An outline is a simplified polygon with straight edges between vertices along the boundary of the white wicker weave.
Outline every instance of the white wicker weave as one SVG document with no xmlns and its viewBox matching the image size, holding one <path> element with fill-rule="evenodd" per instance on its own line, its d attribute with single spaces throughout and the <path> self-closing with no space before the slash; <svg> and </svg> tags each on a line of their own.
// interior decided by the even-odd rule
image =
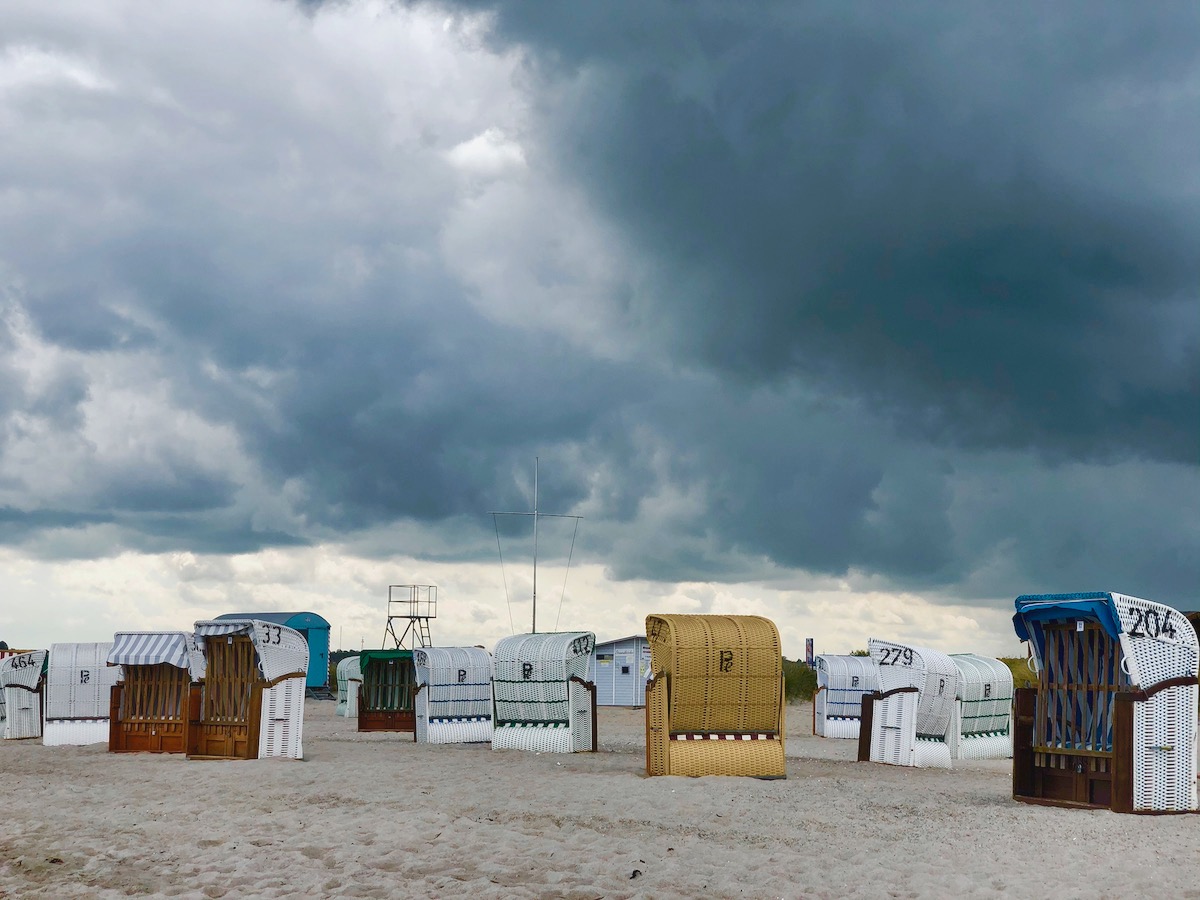
<svg viewBox="0 0 1200 900">
<path fill-rule="evenodd" d="M 947 735 L 954 714 L 958 685 L 958 671 L 949 656 L 938 651 L 872 638 L 868 644 L 871 657 L 878 666 L 879 690 L 885 694 L 898 688 L 917 688 L 916 692 L 900 692 L 873 702 L 871 760 L 897 765 L 949 767 L 951 758 Z"/>
<path fill-rule="evenodd" d="M 591 692 L 570 677 L 586 679 L 588 663 L 595 640 L 593 633 L 569 632 L 518 635 L 500 640 L 493 656 L 493 690 L 495 714 L 492 749 L 521 749 L 548 752 L 575 752 L 591 750 L 594 727 Z"/>
<path fill-rule="evenodd" d="M 338 691 L 335 715 L 347 717 L 358 717 L 358 689 L 362 682 L 361 665 L 360 656 L 354 655 L 342 659 L 337 665 L 336 671 Z"/>
<path fill-rule="evenodd" d="M 1134 703 L 1134 809 L 1149 811 L 1182 811 L 1198 809 L 1197 780 L 1197 716 L 1198 686 L 1194 683 L 1162 689 L 1147 701 Z M 1121 643 L 1132 682 L 1145 690 L 1171 678 L 1191 676 L 1194 680 L 1200 670 L 1200 645 L 1195 631 L 1179 612 L 1163 605 L 1114 592 L 1111 597 L 1122 626 Z"/>
<path fill-rule="evenodd" d="M 1013 682 L 1011 670 L 1001 660 L 970 654 L 955 654 L 950 657 L 958 670 L 959 678 L 958 696 L 953 718 L 947 735 L 953 759 L 1012 758 L 1011 718 L 1013 697 Z"/>
<path fill-rule="evenodd" d="M 3 735 L 4 739 L 23 739 L 40 737 L 42 733 L 42 710 L 43 670 L 48 654 L 44 649 L 10 656 L 0 660 L 0 690 L 4 691 L 6 712 Z"/>
<path fill-rule="evenodd" d="M 303 712 L 306 686 L 304 677 L 285 678 L 263 692 L 258 758 L 278 757 L 299 759 L 303 757 L 302 741 L 303 733 Z"/>
<path fill-rule="evenodd" d="M 5 692 L 0 685 L 0 722 L 2 724 L 6 717 Z M 0 649 L 0 660 L 9 657 L 19 655 L 25 651 L 13 649 Z M 2 725 L 0 725 L 0 736 L 2 736 Z"/>
<path fill-rule="evenodd" d="M 43 743 L 48 746 L 106 743 L 109 739 L 109 714 L 112 687 L 120 680 L 121 667 L 107 665 L 107 658 L 113 646 L 111 642 L 98 643 L 57 643 L 52 645 L 49 652 L 45 692 Z"/>
<path fill-rule="evenodd" d="M 859 734 L 862 694 L 878 691 L 878 676 L 876 662 L 869 656 L 818 655 L 815 659 L 817 691 L 814 697 L 814 734 L 825 737 L 857 739 Z"/>
<path fill-rule="evenodd" d="M 461 743 L 490 742 L 493 738 L 492 711 L 492 660 L 487 651 L 476 647 L 420 648 L 413 651 L 418 691 L 415 704 L 416 726 L 416 740 L 421 743 Z"/>
</svg>

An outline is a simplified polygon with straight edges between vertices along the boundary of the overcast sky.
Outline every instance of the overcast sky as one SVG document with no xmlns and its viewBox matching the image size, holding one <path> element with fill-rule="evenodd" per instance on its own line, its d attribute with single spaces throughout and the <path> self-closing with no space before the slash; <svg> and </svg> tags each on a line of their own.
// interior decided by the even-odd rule
<svg viewBox="0 0 1200 900">
<path fill-rule="evenodd" d="M 594 630 L 601 640 L 642 631 L 647 613 L 701 611 L 768 614 L 782 628 L 785 654 L 862 649 L 871 636 L 919 642 L 949 652 L 1019 653 L 1008 616 L 1019 593 L 1114 589 L 1187 609 L 1200 607 L 1200 14 L 1195 4 L 758 2 L 422 3 L 184 0 L 168 3 L 8 0 L 0 45 L 0 638 L 15 646 L 109 639 L 115 629 L 176 628 L 231 610 L 314 610 L 331 621 L 335 646 L 380 645 L 388 584 L 438 584 L 437 644 L 486 644 L 529 626 L 532 552 L 528 518 L 503 519 L 499 542 L 490 510 L 531 510 L 536 457 L 541 511 L 583 516 L 539 522 L 539 629 Z"/>
</svg>

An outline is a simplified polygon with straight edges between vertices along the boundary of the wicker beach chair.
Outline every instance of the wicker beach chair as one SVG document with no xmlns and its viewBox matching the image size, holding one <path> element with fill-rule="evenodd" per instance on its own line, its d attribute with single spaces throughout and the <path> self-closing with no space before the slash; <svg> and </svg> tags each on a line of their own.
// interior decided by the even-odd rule
<svg viewBox="0 0 1200 900">
<path fill-rule="evenodd" d="M 0 691 L 4 692 L 6 712 L 3 735 L 4 739 L 26 739 L 42 737 L 42 713 L 44 684 L 48 651 L 38 650 L 20 653 L 0 659 Z"/>
<path fill-rule="evenodd" d="M 188 758 L 249 759 L 270 757 L 303 758 L 302 743 L 305 684 L 309 656 L 308 645 L 303 635 L 295 629 L 255 619 L 197 621 L 194 632 L 197 645 L 203 648 L 204 682 L 191 688 L 189 699 Z"/>
<path fill-rule="evenodd" d="M 830 738 L 859 739 L 862 697 L 866 693 L 873 693 L 878 690 L 878 673 L 875 661 L 868 656 L 846 656 L 822 654 L 814 659 L 818 684 L 813 701 L 813 730 L 815 735 Z"/>
<path fill-rule="evenodd" d="M 493 737 L 492 706 L 492 660 L 487 651 L 477 647 L 423 648 L 414 651 L 417 684 L 416 705 L 416 742 L 432 744 L 491 742 Z"/>
<path fill-rule="evenodd" d="M 1 685 L 0 687 L 0 738 L 3 734 L 3 724 L 6 718 L 6 710 L 5 693 Z M 6 658 L 23 654 L 30 651 L 4 647 L 0 647 L 0 661 Z"/>
<path fill-rule="evenodd" d="M 1152 813 L 1197 811 L 1197 711 L 1200 646 L 1196 631 L 1182 613 L 1164 605 L 1112 591 L 1017 597 L 1014 625 L 1018 637 L 1029 642 L 1039 686 L 1015 691 L 1013 797 L 1031 802 Z"/>
<path fill-rule="evenodd" d="M 416 719 L 415 708 L 416 676 L 412 650 L 403 648 L 363 650 L 359 656 L 361 672 L 358 706 L 358 731 L 363 732 L 394 732 L 413 733 L 415 738 Z"/>
<path fill-rule="evenodd" d="M 109 667 L 107 660 L 112 642 L 96 643 L 56 643 L 51 646 L 48 658 L 44 704 L 43 745 L 50 746 L 105 743 L 109 740 L 110 726 L 109 719 L 112 687 L 118 682 L 121 672 L 120 667 Z"/>
<path fill-rule="evenodd" d="M 727 775 L 785 779 L 784 732 L 784 701 L 781 646 L 778 630 L 770 619 L 754 616 L 687 615 L 650 615 L 646 621 L 653 677 L 647 688 L 646 719 L 646 775 Z"/>
<path fill-rule="evenodd" d="M 200 680 L 204 671 L 203 656 L 192 632 L 117 632 L 107 657 L 107 664 L 120 672 L 120 681 L 110 689 L 109 752 L 185 753 L 187 748 L 188 700 L 192 683 Z"/>
<path fill-rule="evenodd" d="M 357 717 L 358 713 L 359 689 L 362 681 L 360 657 L 356 654 L 344 658 L 337 663 L 336 674 L 338 692 L 335 714 L 344 717 Z"/>
<path fill-rule="evenodd" d="M 518 749 L 545 752 L 584 752 L 597 750 L 595 685 L 586 678 L 595 638 L 591 632 L 566 632 L 517 635 L 500 640 L 495 649 L 492 662 L 494 709 L 493 749 Z"/>
<path fill-rule="evenodd" d="M 999 660 L 972 654 L 952 654 L 951 659 L 958 671 L 959 679 L 958 695 L 953 718 L 947 735 L 953 759 L 999 759 L 1012 757 L 1011 713 L 1013 698 L 1013 678 L 1010 668 Z"/>
<path fill-rule="evenodd" d="M 872 638 L 868 644 L 870 655 L 878 666 L 879 689 L 870 699 L 863 699 L 863 720 L 857 759 L 894 765 L 925 767 L 950 767 L 952 757 L 948 736 L 954 714 L 958 687 L 958 671 L 950 657 L 938 651 Z"/>
</svg>

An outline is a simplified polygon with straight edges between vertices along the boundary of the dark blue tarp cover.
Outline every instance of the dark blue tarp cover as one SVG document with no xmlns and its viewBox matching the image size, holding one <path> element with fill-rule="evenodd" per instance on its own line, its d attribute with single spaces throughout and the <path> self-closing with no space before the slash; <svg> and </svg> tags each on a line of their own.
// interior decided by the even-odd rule
<svg viewBox="0 0 1200 900">
<path fill-rule="evenodd" d="M 1113 640 L 1118 640 L 1122 630 L 1111 592 L 1085 592 L 1064 594 L 1024 595 L 1015 600 L 1016 612 L 1012 620 L 1017 636 L 1022 640 L 1032 640 L 1036 643 L 1039 657 L 1043 650 L 1040 629 L 1032 627 L 1040 623 L 1084 620 L 1099 623 Z"/>
</svg>

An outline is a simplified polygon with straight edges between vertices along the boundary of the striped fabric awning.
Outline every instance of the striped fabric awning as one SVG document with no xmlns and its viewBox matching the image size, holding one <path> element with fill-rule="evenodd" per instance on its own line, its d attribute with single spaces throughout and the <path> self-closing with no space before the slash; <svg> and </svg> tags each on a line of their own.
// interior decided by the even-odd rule
<svg viewBox="0 0 1200 900">
<path fill-rule="evenodd" d="M 165 663 L 184 669 L 189 668 L 188 634 L 181 632 L 120 632 L 115 634 L 112 648 L 107 657 L 108 665 L 150 665 Z"/>
<path fill-rule="evenodd" d="M 243 634 L 252 634 L 254 630 L 254 620 L 247 619 L 218 620 L 200 621 L 195 623 L 195 636 L 200 637 Z"/>
</svg>

